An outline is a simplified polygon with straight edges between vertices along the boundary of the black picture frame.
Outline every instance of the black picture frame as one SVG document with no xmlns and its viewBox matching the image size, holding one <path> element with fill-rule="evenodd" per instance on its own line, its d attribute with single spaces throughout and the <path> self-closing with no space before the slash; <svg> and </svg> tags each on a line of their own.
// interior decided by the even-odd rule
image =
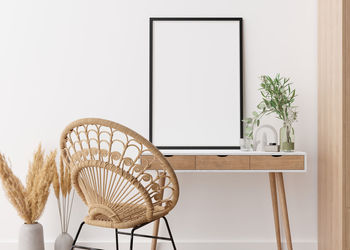
<svg viewBox="0 0 350 250">
<path fill-rule="evenodd" d="M 149 141 L 153 143 L 153 78 L 153 56 L 154 50 L 153 46 L 154 28 L 154 23 L 158 21 L 232 21 L 239 22 L 239 42 L 240 80 L 240 122 L 239 126 L 240 130 L 240 138 L 243 138 L 243 95 L 243 41 L 243 17 L 150 17 L 149 20 Z M 240 149 L 240 145 L 226 146 L 163 146 L 159 146 L 155 145 L 158 149 L 179 150 L 229 150 L 233 149 L 235 150 Z"/>
</svg>

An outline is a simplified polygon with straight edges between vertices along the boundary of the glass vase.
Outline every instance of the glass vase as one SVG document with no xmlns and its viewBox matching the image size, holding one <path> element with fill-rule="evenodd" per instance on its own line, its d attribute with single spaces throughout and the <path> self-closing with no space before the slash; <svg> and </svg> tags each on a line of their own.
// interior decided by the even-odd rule
<svg viewBox="0 0 350 250">
<path fill-rule="evenodd" d="M 285 122 L 283 126 L 280 130 L 280 150 L 284 152 L 292 152 L 294 151 L 295 139 L 294 130 L 291 124 L 289 124 Z"/>
<path fill-rule="evenodd" d="M 251 138 L 242 138 L 244 139 L 240 139 L 240 150 L 243 151 L 252 151 L 253 149 L 253 139 Z"/>
</svg>

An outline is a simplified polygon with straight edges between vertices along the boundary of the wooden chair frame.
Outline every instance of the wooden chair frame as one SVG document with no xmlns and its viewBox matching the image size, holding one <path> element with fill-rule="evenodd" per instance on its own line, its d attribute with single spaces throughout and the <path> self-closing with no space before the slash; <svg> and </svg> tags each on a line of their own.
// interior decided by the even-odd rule
<svg viewBox="0 0 350 250">
<path fill-rule="evenodd" d="M 116 244 L 118 250 L 118 234 L 129 234 L 122 232 L 117 230 L 131 228 L 131 238 L 130 249 L 132 249 L 134 235 L 157 239 L 170 240 L 176 249 L 169 225 L 165 217 L 176 205 L 179 195 L 179 188 L 177 178 L 174 171 L 167 160 L 153 144 L 139 134 L 124 126 L 111 121 L 95 118 L 85 118 L 73 122 L 66 127 L 61 136 L 60 146 L 64 161 L 71 171 L 72 182 L 77 192 L 89 209 L 89 213 L 80 227 L 72 248 L 86 249 L 87 248 L 75 246 L 82 227 L 85 223 L 94 226 L 113 228 L 116 232 Z M 134 234 L 135 230 L 161 218 L 163 218 L 167 226 L 170 238 L 149 236 Z"/>
</svg>

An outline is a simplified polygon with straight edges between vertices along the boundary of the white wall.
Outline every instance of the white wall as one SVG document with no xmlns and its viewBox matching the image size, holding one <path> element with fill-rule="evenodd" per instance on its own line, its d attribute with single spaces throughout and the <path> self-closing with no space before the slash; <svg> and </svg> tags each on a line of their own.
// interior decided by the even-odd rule
<svg viewBox="0 0 350 250">
<path fill-rule="evenodd" d="M 127 125 L 144 135 L 148 136 L 148 17 L 153 16 L 239 16 L 244 18 L 245 108 L 249 113 L 254 109 L 259 97 L 258 90 L 258 75 L 278 72 L 291 77 L 295 84 L 298 94 L 297 104 L 300 110 L 299 121 L 296 125 L 296 149 L 308 152 L 308 174 L 286 174 L 285 178 L 293 239 L 298 243 L 294 249 L 316 249 L 317 233 L 317 70 L 317 5 L 316 0 L 173 0 L 106 0 L 102 1 L 84 0 L 2 0 L 0 4 L 0 103 L 1 111 L 0 134 L 0 150 L 11 158 L 14 171 L 23 179 L 34 148 L 41 142 L 47 150 L 57 148 L 60 134 L 66 124 L 77 118 L 91 116 L 107 118 Z M 178 205 L 169 217 L 174 234 L 182 249 L 273 249 L 274 229 L 267 174 L 179 174 L 181 196 Z M 13 249 L 21 221 L 7 201 L 3 192 L 0 192 L 0 249 Z M 56 204 L 52 196 L 41 220 L 44 225 L 46 241 L 53 242 L 59 231 Z M 89 228 L 82 234 L 82 240 L 104 242 L 113 241 L 113 232 Z M 86 210 L 77 199 L 71 230 L 73 235 Z M 272 121 L 277 128 L 282 124 Z"/>
</svg>

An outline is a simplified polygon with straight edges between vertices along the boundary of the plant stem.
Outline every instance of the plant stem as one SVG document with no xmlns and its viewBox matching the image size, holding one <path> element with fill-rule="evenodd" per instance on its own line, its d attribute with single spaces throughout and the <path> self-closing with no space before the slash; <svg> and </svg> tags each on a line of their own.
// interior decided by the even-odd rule
<svg viewBox="0 0 350 250">
<path fill-rule="evenodd" d="M 66 222 L 65 224 L 66 226 L 65 231 L 67 234 L 68 228 L 68 218 L 70 199 L 70 193 L 67 193 L 67 195 L 66 200 L 67 198 L 66 205 L 66 219 L 65 217 Z"/>
<path fill-rule="evenodd" d="M 62 234 L 63 232 L 63 221 L 61 207 L 60 196 L 57 200 L 60 219 L 61 229 Z"/>
<path fill-rule="evenodd" d="M 68 231 L 70 220 L 72 209 L 72 207 L 74 199 L 75 193 L 73 189 L 73 194 L 71 200 L 69 212 L 68 215 L 69 213 L 68 217 L 67 226 L 67 231 Z"/>
<path fill-rule="evenodd" d="M 66 214 L 65 209 L 66 205 L 65 207 L 66 199 L 63 195 L 62 197 L 63 203 L 63 233 L 67 232 L 65 230 L 66 226 L 65 228 L 65 222 Z"/>
</svg>

